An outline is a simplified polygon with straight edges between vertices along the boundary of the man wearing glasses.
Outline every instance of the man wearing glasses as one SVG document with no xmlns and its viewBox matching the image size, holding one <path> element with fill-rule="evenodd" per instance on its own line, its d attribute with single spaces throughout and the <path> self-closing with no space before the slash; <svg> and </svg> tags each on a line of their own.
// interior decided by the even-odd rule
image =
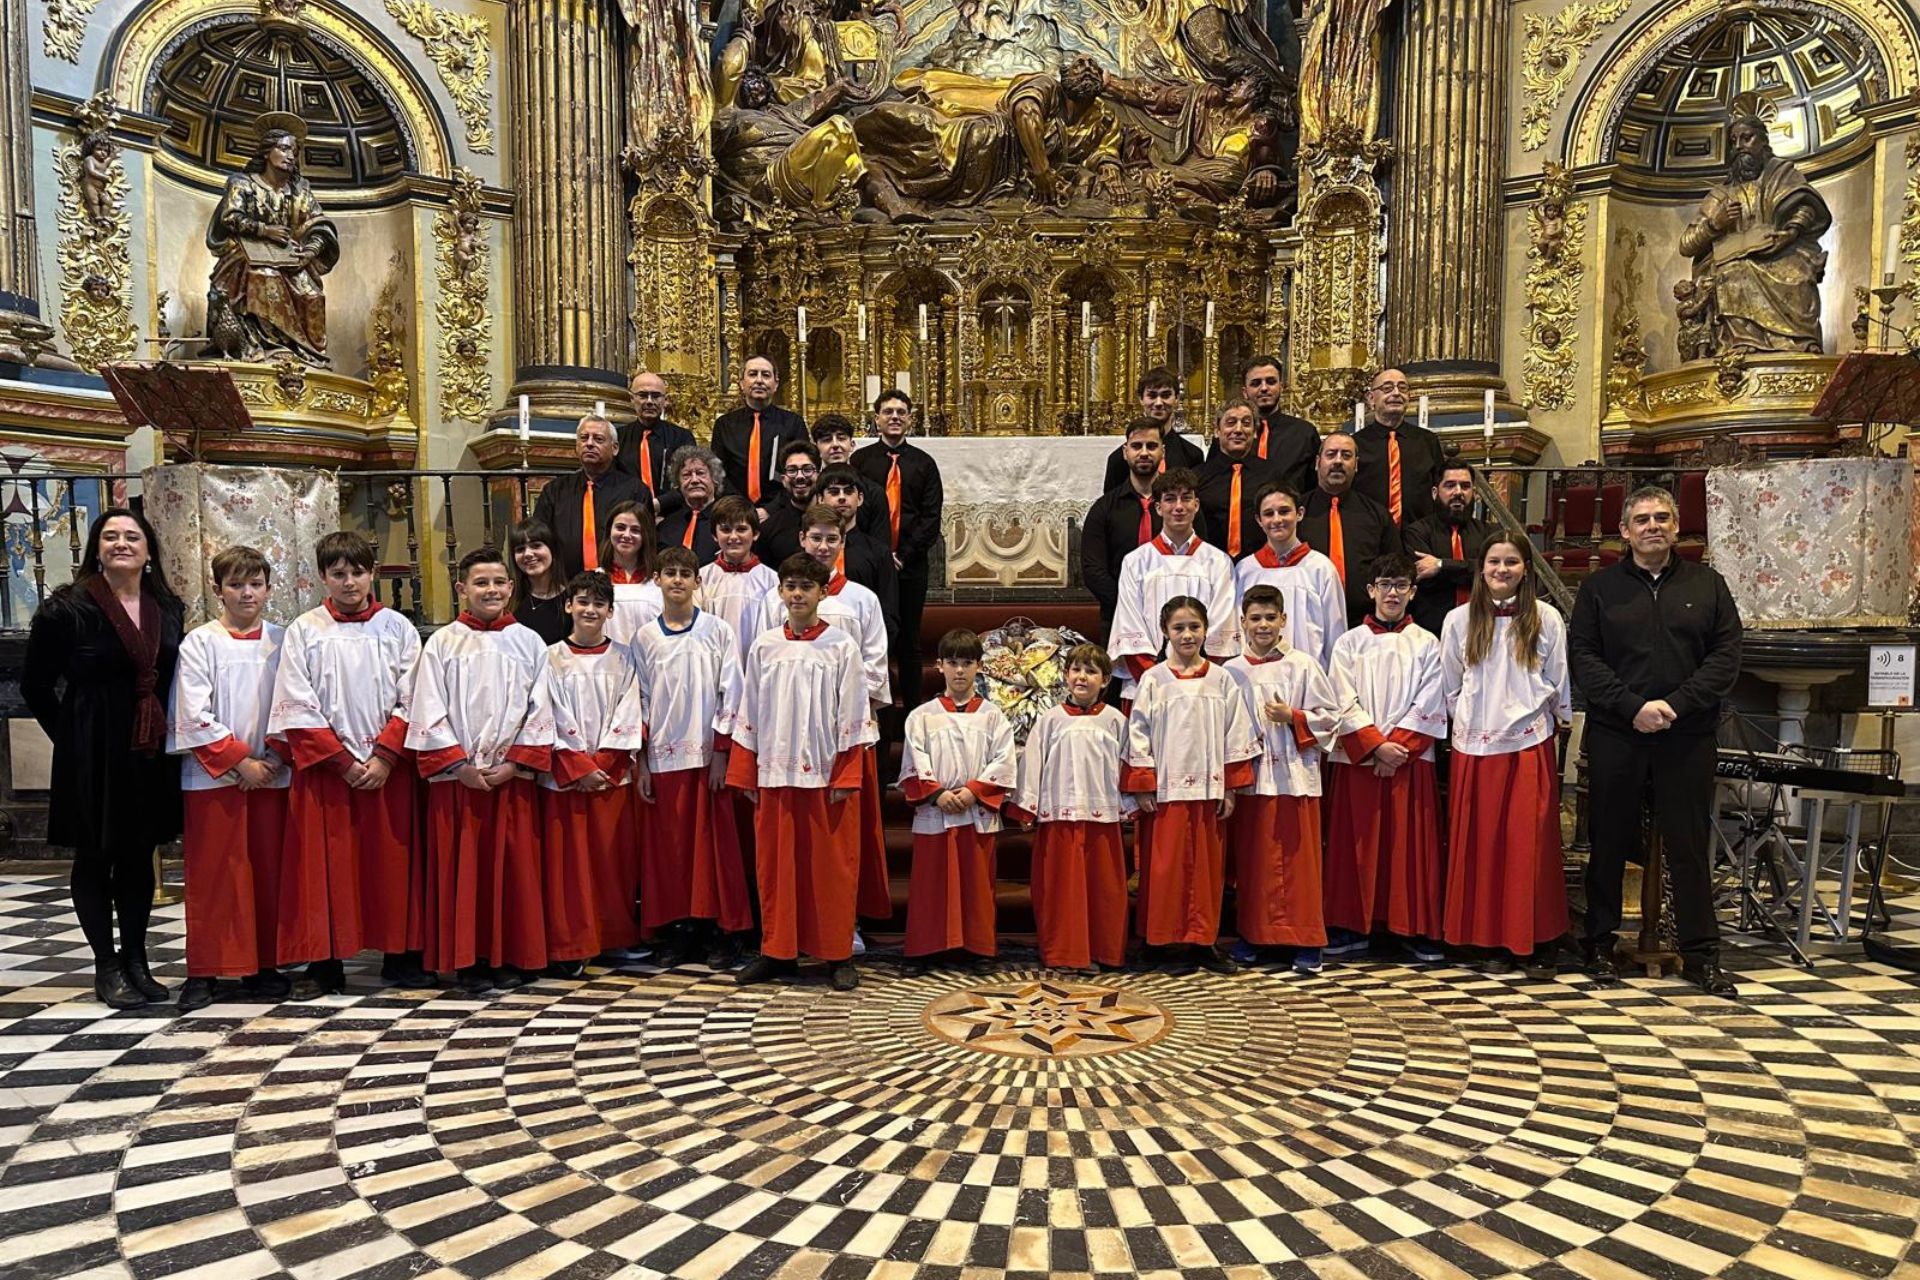
<svg viewBox="0 0 1920 1280">
<path fill-rule="evenodd" d="M 677 489 L 667 471 L 666 463 L 681 447 L 695 445 L 695 438 L 689 430 L 666 419 L 668 396 L 666 384 L 659 374 L 643 371 L 634 375 L 630 383 L 630 395 L 635 415 L 635 422 L 621 434 L 616 467 L 627 474 L 637 476 L 656 496 L 659 516 L 665 516 L 680 508 Z"/>
<path fill-rule="evenodd" d="M 776 565 L 800 551 L 801 517 L 814 496 L 821 468 L 821 455 L 817 446 L 803 435 L 783 442 L 776 464 L 780 487 L 770 492 L 763 502 L 765 510 L 754 552 L 765 564 Z"/>
<path fill-rule="evenodd" d="M 1444 452 L 1437 434 L 1405 419 L 1410 400 L 1409 382 L 1403 370 L 1387 367 L 1371 378 L 1365 396 L 1369 421 L 1355 436 L 1359 467 L 1353 489 L 1386 508 L 1399 529 L 1428 515 L 1433 510 L 1433 490 L 1439 479 Z"/>
</svg>

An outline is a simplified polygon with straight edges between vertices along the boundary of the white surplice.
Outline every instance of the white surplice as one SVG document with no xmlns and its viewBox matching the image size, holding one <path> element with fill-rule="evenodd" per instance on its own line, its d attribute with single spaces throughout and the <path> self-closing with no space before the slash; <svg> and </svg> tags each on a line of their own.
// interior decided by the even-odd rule
<svg viewBox="0 0 1920 1280">
<path fill-rule="evenodd" d="M 591 756 L 601 751 L 630 752 L 640 748 L 643 737 L 643 716 L 637 676 L 627 654 L 611 643 L 581 649 L 564 640 L 548 647 L 534 684 L 529 712 L 516 743 Z M 540 786 L 555 790 L 563 786 L 550 770 L 539 775 Z"/>
<path fill-rule="evenodd" d="M 1118 823 L 1136 811 L 1135 799 L 1119 789 L 1129 747 L 1127 719 L 1116 708 L 1102 704 L 1091 713 L 1070 712 L 1063 703 L 1047 711 L 1033 724 L 1021 755 L 1019 780 L 1013 803 L 1040 822 Z"/>
<path fill-rule="evenodd" d="M 1440 643 L 1443 680 L 1452 727 L 1451 747 L 1462 754 L 1484 756 L 1513 753 L 1552 739 L 1557 725 L 1572 723 L 1565 624 L 1557 610 L 1536 601 L 1540 624 L 1537 667 L 1526 669 L 1515 659 L 1511 636 L 1513 618 L 1496 617 L 1490 652 L 1472 668 L 1464 663 L 1469 605 L 1456 606 L 1445 619 Z"/>
<path fill-rule="evenodd" d="M 970 712 L 938 697 L 913 709 L 906 718 L 899 785 L 904 789 L 911 780 L 923 780 L 950 791 L 978 781 L 1011 792 L 1017 783 L 1018 759 L 1013 727 L 995 704 L 978 699 Z M 1000 831 L 1002 824 L 999 809 L 980 802 L 959 814 L 947 814 L 930 801 L 913 807 L 913 831 L 936 835 L 948 828 L 969 825 L 982 834 Z"/>
<path fill-rule="evenodd" d="M 1304 652 L 1292 649 L 1260 661 L 1243 654 L 1222 665 L 1241 685 L 1261 748 L 1252 794 L 1267 796 L 1321 796 L 1321 762 L 1339 723 L 1336 697 L 1331 683 L 1315 659 Z M 1264 706 L 1275 697 L 1304 715 L 1305 728 L 1316 745 L 1302 749 L 1297 740 L 1292 720 L 1284 724 L 1271 722 L 1264 713 Z"/>
<path fill-rule="evenodd" d="M 1347 628 L 1347 606 L 1344 588 L 1330 558 L 1302 543 L 1286 556 L 1277 556 L 1266 546 L 1241 559 L 1235 567 L 1238 597 L 1242 602 L 1249 587 L 1270 584 L 1281 592 L 1285 611 L 1284 635 L 1288 648 L 1306 653 L 1325 670 L 1331 666 L 1333 645 Z"/>
<path fill-rule="evenodd" d="M 706 766 L 712 758 L 716 738 L 731 737 L 741 688 L 742 669 L 734 629 L 721 616 L 699 609 L 685 631 L 669 631 L 662 616 L 644 626 L 629 645 L 629 653 L 639 678 L 639 691 L 645 707 L 647 732 L 646 751 L 649 771 L 660 773 Z"/>
<path fill-rule="evenodd" d="M 750 568 L 731 572 L 716 561 L 703 567 L 700 572 L 701 606 L 722 618 L 735 630 L 739 655 L 742 660 L 762 627 L 761 609 L 768 595 L 776 592 L 779 582 L 777 571 L 756 559 Z"/>
<path fill-rule="evenodd" d="M 650 579 L 641 583 L 617 583 L 613 584 L 614 606 L 606 627 L 606 637 L 617 645 L 627 645 L 640 628 L 664 611 L 664 600 L 656 581 Z"/>
<path fill-rule="evenodd" d="M 396 610 L 380 608 L 364 621 L 340 621 L 323 605 L 297 617 L 284 634 L 267 731 L 275 737 L 293 730 L 331 730 L 357 762 L 372 757 L 378 735 L 395 715 L 410 723 L 415 667 L 423 646 L 414 625 Z"/>
<path fill-rule="evenodd" d="M 166 751 L 184 756 L 181 777 L 182 790 L 199 791 L 239 785 L 238 771 L 231 770 L 217 777 L 210 775 L 193 754 L 196 748 L 212 746 L 231 738 L 246 748 L 250 757 L 277 762 L 270 788 L 285 788 L 292 779 L 288 761 L 267 753 L 268 723 L 284 632 L 277 624 L 261 622 L 256 639 L 237 638 L 217 619 L 195 628 L 180 643 L 171 698 Z"/>
<path fill-rule="evenodd" d="M 836 573 L 819 604 L 818 619 L 842 630 L 854 638 L 861 653 L 863 676 L 871 702 L 878 707 L 891 703 L 890 674 L 888 664 L 888 640 L 880 601 L 871 590 Z M 779 629 L 787 619 L 787 611 L 779 596 L 777 588 L 763 599 L 760 615 L 760 630 Z"/>
<path fill-rule="evenodd" d="M 417 669 L 407 747 L 424 755 L 460 747 L 467 762 L 484 771 L 503 763 L 512 747 L 519 745 L 531 709 L 534 684 L 547 658 L 547 647 L 533 630 L 517 623 L 497 630 L 480 630 L 457 620 L 439 629 L 424 646 Z M 429 780 L 448 781 L 453 773 L 443 770 Z"/>
<path fill-rule="evenodd" d="M 837 757 L 845 751 L 877 742 L 877 726 L 871 713 L 859 647 L 851 633 L 829 624 L 811 639 L 789 639 L 783 626 L 769 629 L 756 638 L 744 664 L 741 696 L 732 735 L 735 746 L 755 752 L 759 787 L 828 788 Z"/>
<path fill-rule="evenodd" d="M 1330 672 L 1340 704 L 1339 735 L 1341 739 L 1371 728 L 1384 738 L 1401 728 L 1438 741 L 1447 731 L 1446 701 L 1438 639 L 1407 617 L 1397 630 L 1363 624 L 1350 629 L 1336 641 Z M 1344 743 L 1337 739 L 1331 756 L 1337 763 L 1352 764 Z M 1435 758 L 1431 744 L 1418 757 L 1427 761 Z"/>
<path fill-rule="evenodd" d="M 1179 596 L 1192 596 L 1207 607 L 1208 633 L 1203 649 L 1210 656 L 1223 659 L 1239 652 L 1239 625 L 1233 564 L 1224 553 L 1193 534 L 1183 547 L 1174 548 L 1160 535 L 1125 555 L 1118 578 L 1117 603 L 1108 648 L 1118 673 L 1123 677 L 1123 696 L 1135 696 L 1127 659 L 1131 657 L 1151 658 L 1160 651 L 1164 638 L 1160 623 L 1161 610 L 1167 601 Z"/>
<path fill-rule="evenodd" d="M 1209 661 L 1201 672 L 1180 676 L 1165 662 L 1152 667 L 1140 679 L 1130 717 L 1129 764 L 1154 770 L 1157 802 L 1219 800 L 1225 796 L 1227 765 L 1254 758 L 1261 752 L 1244 692 L 1239 681 L 1220 663 Z"/>
</svg>

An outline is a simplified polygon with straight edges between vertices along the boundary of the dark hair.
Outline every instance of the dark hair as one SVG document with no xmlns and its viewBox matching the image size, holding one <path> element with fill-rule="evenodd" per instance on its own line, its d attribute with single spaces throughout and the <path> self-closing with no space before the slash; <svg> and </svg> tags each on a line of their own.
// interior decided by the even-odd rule
<svg viewBox="0 0 1920 1280">
<path fill-rule="evenodd" d="M 1443 479 L 1448 472 L 1461 471 L 1467 473 L 1469 479 L 1477 484 L 1478 476 L 1477 470 L 1473 464 L 1463 458 L 1456 457 L 1443 461 L 1436 474 L 1436 487 L 1439 480 Z"/>
<path fill-rule="evenodd" d="M 1388 552 L 1378 556 L 1371 562 L 1368 582 L 1402 579 L 1411 582 L 1415 580 L 1417 569 L 1414 560 L 1403 552 Z"/>
<path fill-rule="evenodd" d="M 131 519 L 140 530 L 148 546 L 149 561 L 141 576 L 143 590 L 153 594 L 164 609 L 179 612 L 185 607 L 167 581 L 161 561 L 160 548 L 152 527 L 143 516 L 129 507 L 115 506 L 104 509 L 94 520 L 88 530 L 81 562 L 70 584 L 57 589 L 48 596 L 47 603 L 70 607 L 78 597 L 77 593 L 89 580 L 101 574 L 99 548 L 102 530 L 107 521 L 116 518 Z"/>
<path fill-rule="evenodd" d="M 978 661 L 983 657 L 983 646 L 977 632 L 963 628 L 948 630 L 940 639 L 936 657 L 943 660 Z"/>
<path fill-rule="evenodd" d="M 682 545 L 677 543 L 660 548 L 653 567 L 655 576 L 671 567 L 698 575 L 700 564 L 692 550 Z"/>
<path fill-rule="evenodd" d="M 1147 370 L 1139 379 L 1136 385 L 1136 399 L 1150 390 L 1177 390 L 1179 385 L 1177 380 L 1171 370 L 1164 366 L 1156 366 Z"/>
<path fill-rule="evenodd" d="M 294 179 L 301 178 L 300 158 L 301 144 L 298 136 L 288 129 L 275 127 L 264 130 L 257 142 L 254 153 L 244 167 L 244 172 L 255 175 L 264 173 L 266 169 L 266 157 L 268 152 L 278 145 L 278 140 L 284 138 L 295 142 L 294 164 L 292 174 Z"/>
<path fill-rule="evenodd" d="M 823 588 L 830 582 L 831 576 L 827 568 L 803 552 L 798 552 L 786 558 L 779 567 L 778 576 L 783 585 L 790 580 L 805 580 Z"/>
<path fill-rule="evenodd" d="M 1269 584 L 1261 583 L 1248 588 L 1241 599 L 1240 606 L 1243 615 L 1249 608 L 1259 605 L 1277 608 L 1282 616 L 1286 615 L 1285 599 L 1278 588 Z"/>
<path fill-rule="evenodd" d="M 799 531 L 803 534 L 809 529 L 817 525 L 829 525 L 844 532 L 846 527 L 840 510 L 828 503 L 816 500 L 809 503 L 802 514 Z"/>
<path fill-rule="evenodd" d="M 317 570 L 324 576 L 334 564 L 344 561 L 354 568 L 371 572 L 375 566 L 374 550 L 371 540 L 364 535 L 348 531 L 336 531 L 322 537 L 317 544 L 315 554 Z"/>
<path fill-rule="evenodd" d="M 1165 425 L 1152 419 L 1144 417 L 1136 417 L 1127 423 L 1122 439 L 1128 438 L 1137 433 L 1150 431 L 1164 443 Z"/>
<path fill-rule="evenodd" d="M 1284 381 L 1284 367 L 1278 356 L 1264 353 L 1255 355 L 1242 364 L 1240 377 L 1242 385 L 1245 385 L 1248 375 L 1255 369 L 1263 367 L 1273 367 Z"/>
<path fill-rule="evenodd" d="M 881 406 L 890 400 L 898 400 L 905 404 L 911 412 L 913 405 L 912 397 L 906 392 L 894 386 L 883 391 L 873 400 L 872 411 L 877 414 Z"/>
<path fill-rule="evenodd" d="M 1278 495 L 1285 495 L 1297 510 L 1302 509 L 1302 497 L 1292 486 L 1280 481 L 1269 481 L 1258 488 L 1255 493 L 1254 508 L 1256 513 L 1262 508 L 1267 497 Z"/>
<path fill-rule="evenodd" d="M 1111 678 L 1113 671 L 1113 662 L 1105 648 L 1095 643 L 1087 642 L 1075 646 L 1068 650 L 1062 660 L 1062 672 L 1076 665 L 1090 666 L 1100 671 L 1104 677 Z"/>
<path fill-rule="evenodd" d="M 842 463 L 829 465 L 822 469 L 816 483 L 816 493 L 823 493 L 830 485 L 838 484 L 850 486 L 864 498 L 864 489 L 861 483 L 861 476 L 848 464 Z"/>
<path fill-rule="evenodd" d="M 650 577 L 655 568 L 658 545 L 651 509 L 640 502 L 629 500 L 615 504 L 606 516 L 606 532 L 599 549 L 599 560 L 604 567 L 616 564 L 610 533 L 617 518 L 625 513 L 636 517 L 642 531 L 638 570 L 643 579 Z"/>
<path fill-rule="evenodd" d="M 819 449 L 811 440 L 804 437 L 796 437 L 782 443 L 776 459 L 777 464 L 783 471 L 790 456 L 796 452 L 804 453 L 817 467 L 821 465 L 822 457 Z"/>
<path fill-rule="evenodd" d="M 567 581 L 563 591 L 564 600 L 570 601 L 583 594 L 599 604 L 611 607 L 615 599 L 612 583 L 608 575 L 599 570 L 582 570 Z"/>
<path fill-rule="evenodd" d="M 465 554 L 459 561 L 457 567 L 457 581 L 464 583 L 473 568 L 495 563 L 504 569 L 508 568 L 509 562 L 500 550 L 490 545 L 486 545 Z"/>
<path fill-rule="evenodd" d="M 853 424 L 846 416 L 836 413 L 825 413 L 816 419 L 811 429 L 811 438 L 818 443 L 831 436 L 845 435 L 851 438 L 858 437 Z"/>
<path fill-rule="evenodd" d="M 255 574 L 263 575 L 270 586 L 272 579 L 271 567 L 264 554 L 252 546 L 236 545 L 222 550 L 212 558 L 210 566 L 213 584 L 217 588 L 233 577 L 249 577 Z"/>
<path fill-rule="evenodd" d="M 767 362 L 777 380 L 782 378 L 782 371 L 779 361 L 771 354 L 763 352 L 748 354 L 742 363 L 741 370 L 743 375 L 746 370 L 746 366 L 755 360 L 763 360 Z"/>
<path fill-rule="evenodd" d="M 1165 634 L 1174 613 L 1182 609 L 1188 609 L 1198 614 L 1204 626 L 1210 624 L 1206 607 L 1198 598 L 1186 595 L 1171 597 L 1161 608 L 1159 620 L 1161 631 Z"/>
<path fill-rule="evenodd" d="M 710 520 L 714 528 L 730 525 L 746 525 L 758 535 L 760 524 L 757 513 L 752 503 L 737 495 L 730 494 L 717 500 L 709 510 Z"/>
<path fill-rule="evenodd" d="M 1199 480 L 1195 472 L 1188 468 L 1171 468 L 1157 475 L 1151 485 L 1151 496 L 1156 500 L 1165 493 L 1182 490 L 1197 493 L 1200 486 Z"/>
<path fill-rule="evenodd" d="M 553 587 L 558 581 L 560 572 L 559 557 L 555 551 L 557 538 L 550 525 L 544 520 L 530 518 L 516 523 L 509 528 L 505 548 L 508 559 L 508 569 L 514 585 L 509 608 L 516 611 L 524 607 L 539 586 Z M 536 584 L 523 572 L 514 558 L 521 548 L 537 544 L 544 546 L 549 552 L 550 564 L 543 583 Z"/>
</svg>

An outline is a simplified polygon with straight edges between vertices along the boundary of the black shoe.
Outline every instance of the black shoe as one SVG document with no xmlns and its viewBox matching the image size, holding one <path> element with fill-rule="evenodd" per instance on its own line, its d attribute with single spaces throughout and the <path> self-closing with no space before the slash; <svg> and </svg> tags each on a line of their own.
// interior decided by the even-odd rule
<svg viewBox="0 0 1920 1280">
<path fill-rule="evenodd" d="M 493 985 L 498 989 L 504 991 L 517 989 L 527 985 L 534 980 L 535 975 L 525 970 L 512 966 L 500 966 L 493 971 Z"/>
<path fill-rule="evenodd" d="M 585 966 L 583 961 L 575 960 L 573 961 L 555 961 L 546 966 L 542 976 L 557 979 L 580 979 L 584 974 Z"/>
<path fill-rule="evenodd" d="M 208 977 L 189 977 L 183 985 L 177 1001 L 177 1008 L 182 1012 L 189 1012 L 207 1007 L 215 1000 L 215 979 Z"/>
<path fill-rule="evenodd" d="M 1682 977 L 1706 994 L 1722 998 L 1733 999 L 1738 997 L 1738 987 L 1722 970 L 1717 959 L 1710 958 L 1699 962 L 1688 962 L 1683 965 Z"/>
<path fill-rule="evenodd" d="M 1210 946 L 1198 947 L 1196 958 L 1200 968 L 1209 972 L 1220 974 L 1233 974 L 1241 971 L 1241 966 L 1229 956 Z"/>
<path fill-rule="evenodd" d="M 269 967 L 241 980 L 242 991 L 250 997 L 276 1001 L 284 999 L 291 993 L 292 982 L 276 969 Z M 183 1007 L 186 999 L 184 992 L 181 998 Z M 189 978 L 189 985 L 194 980 Z"/>
<path fill-rule="evenodd" d="M 1495 952 L 1486 962 L 1484 966 L 1484 973 L 1495 976 L 1502 976 L 1511 974 L 1516 971 L 1516 966 L 1512 957 L 1507 952 Z"/>
<path fill-rule="evenodd" d="M 381 977 L 395 986 L 404 989 L 432 989 L 438 986 L 437 976 L 425 970 L 415 952 L 389 954 L 384 957 L 381 970 Z"/>
<path fill-rule="evenodd" d="M 495 980 L 493 971 L 486 965 L 477 964 L 458 970 L 457 983 L 461 990 L 469 994 L 477 995 L 486 993 L 494 988 Z"/>
<path fill-rule="evenodd" d="M 1550 953 L 1543 954 L 1535 952 L 1518 958 L 1518 963 L 1524 974 L 1529 980 L 1546 982 L 1556 980 L 1558 973 L 1558 968 L 1554 956 Z"/>
<path fill-rule="evenodd" d="M 749 962 L 735 974 L 737 985 L 754 985 L 768 982 L 791 971 L 794 962 L 781 960 L 763 955 L 758 955 Z"/>
<path fill-rule="evenodd" d="M 1582 942 L 1582 971 L 1598 986 L 1616 986 L 1622 982 L 1622 975 L 1613 954 L 1614 942 L 1610 938 Z"/>
<path fill-rule="evenodd" d="M 149 968 L 146 955 L 124 950 L 120 957 L 129 982 L 148 1003 L 166 1002 L 170 994 L 169 989 L 154 978 Z"/>
<path fill-rule="evenodd" d="M 121 959 L 117 956 L 105 961 L 96 962 L 94 984 L 95 998 L 112 1009 L 129 1009 L 143 1007 L 149 1000 L 134 986 Z"/>
<path fill-rule="evenodd" d="M 742 950 L 739 940 L 731 935 L 722 935 L 709 947 L 705 960 L 708 967 L 715 972 L 723 972 L 731 969 L 740 962 Z"/>
<path fill-rule="evenodd" d="M 853 960 L 849 959 L 834 963 L 830 968 L 829 982 L 832 989 L 841 992 L 854 991 L 859 985 L 859 975 Z"/>
<path fill-rule="evenodd" d="M 314 984 L 322 995 L 341 994 L 347 989 L 343 961 L 337 958 L 311 962 L 307 965 L 305 977 Z"/>
</svg>

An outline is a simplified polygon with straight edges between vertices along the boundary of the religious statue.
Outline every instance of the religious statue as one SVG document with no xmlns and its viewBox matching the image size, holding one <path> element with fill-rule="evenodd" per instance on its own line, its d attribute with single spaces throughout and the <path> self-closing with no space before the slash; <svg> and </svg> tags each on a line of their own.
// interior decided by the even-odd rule
<svg viewBox="0 0 1920 1280">
<path fill-rule="evenodd" d="M 688 51 L 701 47 L 701 23 L 698 0 L 620 0 L 620 10 L 632 33 L 627 88 L 630 137 L 640 148 L 652 145 L 668 130 L 682 130 L 704 152 L 714 116 L 714 94 L 706 57 L 688 56 Z"/>
<path fill-rule="evenodd" d="M 1766 122 L 1772 105 L 1745 93 L 1735 101 L 1728 133 L 1731 155 L 1730 180 L 1713 186 L 1679 240 L 1680 251 L 1693 260 L 1693 278 L 1712 277 L 1714 347 L 1719 352 L 1821 352 L 1819 290 L 1828 257 L 1818 242 L 1833 220 L 1826 202 L 1792 163 L 1773 156 Z"/>
<path fill-rule="evenodd" d="M 325 298 L 322 278 L 340 258 L 337 232 L 300 172 L 298 156 L 306 127 L 296 116 L 270 112 L 258 121 L 256 154 L 242 173 L 230 177 L 208 227 L 206 242 L 216 259 L 210 275 L 209 327 L 214 323 L 212 299 L 217 290 L 244 337 L 239 357 L 254 360 L 269 352 L 290 352 L 310 364 L 327 364 Z"/>
<path fill-rule="evenodd" d="M 1182 194 L 1186 202 L 1218 204 L 1244 191 L 1249 206 L 1274 205 L 1283 186 L 1279 149 L 1280 124 L 1270 107 L 1271 83 L 1263 71 L 1245 70 L 1228 85 L 1135 79 L 1106 74 L 1103 80 L 1103 97 L 1161 120 L 1172 133 L 1168 145 L 1156 149 L 1151 137 L 1144 151 L 1132 157 L 1135 164 L 1149 167 L 1163 185 Z"/>
<path fill-rule="evenodd" d="M 827 209 L 844 182 L 854 184 L 881 215 L 900 221 L 925 220 L 902 202 L 894 189 L 865 166 L 851 124 L 836 112 L 849 89 L 845 82 L 835 82 L 790 103 L 775 103 L 771 78 L 755 66 L 743 71 L 735 103 L 719 113 L 714 130 L 719 186 L 723 199 L 732 200 L 734 215 L 745 212 L 744 206 L 784 205 L 803 212 Z"/>
<path fill-rule="evenodd" d="M 1715 345 L 1713 307 L 1715 289 L 1713 276 L 1704 276 L 1679 281 L 1672 287 L 1678 324 L 1676 343 L 1679 359 L 1683 362 L 1712 358 L 1716 352 Z"/>
<path fill-rule="evenodd" d="M 90 133 L 82 142 L 79 187 L 80 200 L 88 223 L 97 228 L 110 222 L 115 211 L 109 188 L 112 177 L 113 143 L 109 134 L 103 130 Z"/>
<path fill-rule="evenodd" d="M 1387 6 L 1386 0 L 1315 0 L 1303 42 L 1299 94 L 1302 145 L 1349 138 L 1356 145 L 1372 139 L 1377 132 L 1380 19 Z"/>
</svg>

